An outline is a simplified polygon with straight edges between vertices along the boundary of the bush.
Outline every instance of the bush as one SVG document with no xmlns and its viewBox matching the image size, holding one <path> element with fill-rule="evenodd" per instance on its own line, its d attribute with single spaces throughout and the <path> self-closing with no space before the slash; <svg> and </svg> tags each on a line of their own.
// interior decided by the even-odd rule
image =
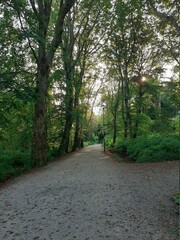
<svg viewBox="0 0 180 240">
<path fill-rule="evenodd" d="M 138 139 L 129 140 L 127 146 L 127 151 L 128 155 L 136 161 L 139 162 L 153 162 L 169 160 L 178 160 L 180 156 L 180 143 L 177 137 L 178 136 L 172 135 L 167 136 L 149 135 L 151 136 L 136 138 Z"/>
<path fill-rule="evenodd" d="M 115 147 L 113 145 L 113 140 L 111 136 L 106 136 L 105 139 L 105 145 L 106 147 L 111 149 L 111 148 Z"/>
<path fill-rule="evenodd" d="M 15 152 L 8 152 L 0 153 L 0 181 L 2 181 L 10 177 L 10 176 L 14 176 L 19 174 L 24 171 L 31 169 L 31 164 L 30 153 L 24 153 L 17 151 L 13 151 Z"/>
<path fill-rule="evenodd" d="M 140 163 L 145 162 L 153 162 L 169 160 L 178 160 L 180 157 L 180 143 L 179 139 L 177 135 L 148 135 L 148 136 L 136 138 L 137 139 L 127 139 L 125 140 L 121 138 L 118 138 L 115 144 L 114 149 L 115 151 L 120 153 L 125 152 L 127 153 L 130 158 L 135 160 L 135 161 Z"/>
<path fill-rule="evenodd" d="M 85 148 L 86 147 L 96 144 L 92 141 L 85 141 L 84 144 Z"/>
<path fill-rule="evenodd" d="M 26 171 L 30 170 L 32 167 L 31 160 L 31 156 L 30 152 L 12 151 L 10 152 L 0 152 L 0 181 L 3 181 L 9 178 L 9 177 L 18 175 L 23 172 Z M 58 149 L 49 149 L 46 154 L 47 163 L 48 162 L 52 161 L 59 156 L 59 152 Z"/>
<path fill-rule="evenodd" d="M 128 143 L 127 139 L 121 138 L 117 138 L 116 142 L 114 146 L 114 150 L 117 152 L 124 153 L 122 152 L 127 152 L 127 141 Z"/>
</svg>

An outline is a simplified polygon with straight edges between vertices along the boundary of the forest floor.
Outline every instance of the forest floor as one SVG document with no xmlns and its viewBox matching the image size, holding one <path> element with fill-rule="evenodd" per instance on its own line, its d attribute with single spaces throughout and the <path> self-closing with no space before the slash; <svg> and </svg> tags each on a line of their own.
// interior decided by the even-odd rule
<svg viewBox="0 0 180 240">
<path fill-rule="evenodd" d="M 14 179 L 1 186 L 0 193 L 0 240 L 98 240 L 174 240 L 178 239 L 177 232 L 177 222 L 178 218 L 177 207 L 171 200 L 171 196 L 178 191 L 178 161 L 169 162 L 137 164 L 130 162 L 118 162 L 111 156 L 105 153 L 100 145 L 94 145 L 74 153 L 68 155 L 55 162 L 51 163 L 47 166 Z"/>
</svg>

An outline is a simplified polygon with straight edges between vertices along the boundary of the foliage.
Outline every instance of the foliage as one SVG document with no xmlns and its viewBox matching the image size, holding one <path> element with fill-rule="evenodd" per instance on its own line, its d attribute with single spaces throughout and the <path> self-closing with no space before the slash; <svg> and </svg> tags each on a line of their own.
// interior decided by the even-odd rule
<svg viewBox="0 0 180 240">
<path fill-rule="evenodd" d="M 47 162 L 59 154 L 77 149 L 85 144 L 101 143 L 105 137 L 107 147 L 112 147 L 117 151 L 128 151 L 131 156 L 142 161 L 154 158 L 154 154 L 158 155 L 156 159 L 167 158 L 170 154 L 175 157 L 171 150 L 167 154 L 170 144 L 164 134 L 171 133 L 179 133 L 179 121 L 178 116 L 179 110 L 178 39 L 177 24 L 178 8 L 176 0 L 168 1 L 158 0 L 156 4 L 151 1 L 114 1 L 106 0 L 96 1 L 92 0 L 68 1 L 61 1 L 63 5 L 56 1 L 39 1 L 39 5 L 32 1 L 3 1 L 0 5 L 0 101 L 0 152 L 8 152 L 6 156 L 2 153 L 4 160 L 10 154 L 16 156 L 15 150 L 34 153 L 35 162 L 40 165 L 47 158 Z M 59 7 L 63 7 L 65 2 L 74 5 L 68 13 L 63 16 L 63 23 L 58 24 Z M 92 106 L 99 101 L 103 102 L 104 108 L 102 116 L 95 117 Z M 163 72 L 167 63 L 173 65 L 173 73 L 172 77 L 163 82 Z M 13 175 L 14 168 L 5 161 L 9 170 Z M 158 133 L 158 136 L 149 137 L 151 133 Z M 155 140 L 162 134 L 162 141 Z M 146 134 L 148 139 L 140 137 Z M 123 135 L 127 140 L 118 137 Z M 49 150 L 46 157 L 46 146 Z M 129 139 L 137 137 L 137 141 Z M 147 81 L 142 81 L 143 75 Z M 168 12 L 170 19 L 166 18 Z M 38 155 L 44 158 L 39 159 Z"/>
<path fill-rule="evenodd" d="M 32 169 L 33 165 L 32 167 L 31 156 L 30 151 L 20 151 L 16 150 L 18 151 L 1 151 L 0 154 L 0 182 L 5 180 L 9 178 L 9 177 L 16 176 L 22 173 L 31 169 Z M 46 154 L 47 161 L 49 162 L 53 160 L 57 157 L 57 149 L 49 149 Z"/>
<path fill-rule="evenodd" d="M 112 150 L 114 146 L 112 136 L 109 136 L 109 135 L 105 137 L 105 146 L 110 149 Z"/>
<path fill-rule="evenodd" d="M 139 137 L 135 139 L 126 139 L 118 138 L 114 147 L 115 152 L 127 152 L 128 156 L 132 159 L 139 163 L 148 162 L 155 162 L 168 160 L 178 160 L 180 156 L 180 143 L 177 135 L 148 135 L 143 137 Z"/>
<path fill-rule="evenodd" d="M 127 152 L 129 156 L 138 162 L 155 162 L 169 160 L 178 160 L 180 155 L 180 143 L 177 136 L 175 135 L 164 136 L 162 135 L 150 135 L 146 137 L 141 137 L 136 139 L 130 140 L 127 146 Z"/>
<path fill-rule="evenodd" d="M 180 119 L 178 115 L 173 121 L 172 124 L 173 130 L 174 128 L 175 133 L 179 134 L 180 132 Z"/>
<path fill-rule="evenodd" d="M 118 138 L 115 144 L 114 149 L 116 152 L 122 152 L 120 153 L 125 152 L 127 151 L 127 139 L 123 138 Z"/>
<path fill-rule="evenodd" d="M 12 152 L 4 152 L 0 153 L 0 181 L 2 181 L 10 177 L 10 176 L 14 176 L 18 175 L 24 171 L 31 169 L 31 163 L 30 156 L 30 152 L 10 151 Z"/>
<path fill-rule="evenodd" d="M 176 193 L 172 198 L 173 202 L 179 205 L 180 205 L 180 193 Z"/>
<path fill-rule="evenodd" d="M 84 143 L 84 147 L 90 146 L 96 143 L 92 141 L 85 141 Z"/>
<path fill-rule="evenodd" d="M 151 129 L 153 124 L 154 124 L 154 122 L 147 114 L 143 113 L 142 113 L 140 114 L 138 115 L 140 116 L 132 116 L 132 120 L 133 120 L 137 121 L 137 119 L 139 123 L 138 134 L 140 136 L 144 135 L 149 133 Z"/>
<path fill-rule="evenodd" d="M 13 151 L 17 149 L 25 151 L 30 150 L 31 144 L 31 139 L 32 117 L 32 103 L 23 101 L 17 97 L 13 94 L 8 92 L 4 92 L 6 93 L 0 94 L 0 112 L 1 116 L 0 123 L 1 127 L 0 128 L 0 150 Z"/>
</svg>

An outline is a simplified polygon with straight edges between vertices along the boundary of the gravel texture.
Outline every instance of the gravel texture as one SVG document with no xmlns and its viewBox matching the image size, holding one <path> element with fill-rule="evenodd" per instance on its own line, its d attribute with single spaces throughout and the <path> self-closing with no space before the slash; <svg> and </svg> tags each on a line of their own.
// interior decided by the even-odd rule
<svg viewBox="0 0 180 240">
<path fill-rule="evenodd" d="M 21 176 L 0 187 L 0 240 L 98 240 L 175 240 L 179 238 L 174 233 L 178 218 L 176 206 L 171 200 L 171 196 L 178 191 L 178 161 L 158 163 L 140 164 L 123 162 L 119 163 L 110 156 L 103 152 L 101 145 L 94 145 L 60 159 L 43 168 Z"/>
</svg>

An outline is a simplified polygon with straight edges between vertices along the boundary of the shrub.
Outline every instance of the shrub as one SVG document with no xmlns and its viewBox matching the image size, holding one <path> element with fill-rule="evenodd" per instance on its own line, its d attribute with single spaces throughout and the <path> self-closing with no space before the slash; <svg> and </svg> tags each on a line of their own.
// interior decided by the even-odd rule
<svg viewBox="0 0 180 240">
<path fill-rule="evenodd" d="M 127 150 L 127 144 L 128 140 L 123 138 L 117 138 L 116 142 L 114 146 L 114 150 L 117 152 L 126 152 Z"/>
<path fill-rule="evenodd" d="M 30 152 L 24 153 L 17 151 L 13 151 L 15 152 L 5 152 L 0 154 L 0 181 L 2 181 L 10 177 L 11 176 L 17 175 L 26 170 L 27 170 L 31 169 Z"/>
<path fill-rule="evenodd" d="M 0 165 L 0 181 L 2 181 L 8 178 L 12 175 L 15 175 L 15 170 L 12 165 L 10 165 L 4 162 L 1 162 Z"/>
<path fill-rule="evenodd" d="M 106 136 L 105 139 L 105 144 L 107 148 L 113 148 L 113 140 L 111 136 Z"/>
<path fill-rule="evenodd" d="M 92 141 L 85 141 L 84 144 L 85 147 L 90 146 L 96 144 Z"/>
<path fill-rule="evenodd" d="M 120 153 L 124 152 L 128 152 L 127 153 L 130 158 L 135 160 L 135 161 L 140 163 L 145 162 L 153 162 L 169 160 L 178 160 L 180 157 L 180 143 L 179 139 L 177 135 L 159 135 L 155 134 L 157 135 L 149 135 L 142 137 L 141 137 L 134 139 L 128 139 L 118 138 L 115 144 L 114 149 L 115 151 Z"/>
<path fill-rule="evenodd" d="M 168 160 L 178 160 L 180 156 L 180 143 L 177 137 L 178 136 L 172 135 L 167 136 L 149 135 L 151 136 L 136 138 L 138 139 L 129 140 L 127 146 L 127 151 L 128 155 L 136 161 L 139 162 L 154 162 Z"/>
</svg>

